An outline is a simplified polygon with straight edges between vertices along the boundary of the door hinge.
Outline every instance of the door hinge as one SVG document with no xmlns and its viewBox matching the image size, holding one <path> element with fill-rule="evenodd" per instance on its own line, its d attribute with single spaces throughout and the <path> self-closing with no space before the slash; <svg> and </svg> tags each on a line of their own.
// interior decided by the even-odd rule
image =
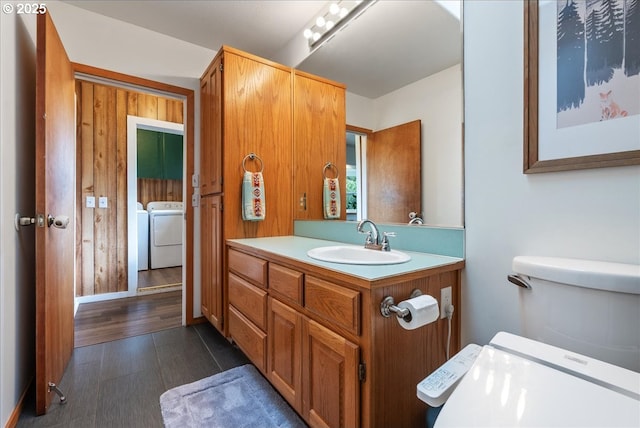
<svg viewBox="0 0 640 428">
<path fill-rule="evenodd" d="M 358 377 L 360 382 L 364 382 L 366 379 L 366 364 L 363 362 L 362 361 L 359 365 L 358 370 Z"/>
<path fill-rule="evenodd" d="M 219 68 L 220 72 L 223 72 L 224 67 L 222 62 L 221 64 L 220 62 Z"/>
</svg>

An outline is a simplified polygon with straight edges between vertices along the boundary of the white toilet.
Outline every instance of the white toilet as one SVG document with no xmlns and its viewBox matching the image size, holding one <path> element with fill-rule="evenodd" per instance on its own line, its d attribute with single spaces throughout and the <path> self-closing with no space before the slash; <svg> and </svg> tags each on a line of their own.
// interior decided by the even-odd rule
<svg viewBox="0 0 640 428">
<path fill-rule="evenodd" d="M 636 265 L 541 257 L 517 257 L 513 261 L 514 275 L 508 276 L 510 281 L 521 287 L 520 298 L 524 337 L 502 332 L 496 334 L 489 344 L 481 348 L 471 344 L 460 353 L 474 346 L 474 354 L 467 352 L 467 358 L 456 360 L 457 355 L 438 370 L 447 373 L 447 366 L 453 372 L 464 366 L 464 370 L 459 370 L 458 382 L 435 401 L 433 392 L 425 392 L 426 381 L 437 377 L 438 369 L 418 385 L 418 397 L 432 406 L 444 404 L 435 421 L 435 427 L 568 427 L 640 427 L 640 289 L 640 266 Z"/>
</svg>

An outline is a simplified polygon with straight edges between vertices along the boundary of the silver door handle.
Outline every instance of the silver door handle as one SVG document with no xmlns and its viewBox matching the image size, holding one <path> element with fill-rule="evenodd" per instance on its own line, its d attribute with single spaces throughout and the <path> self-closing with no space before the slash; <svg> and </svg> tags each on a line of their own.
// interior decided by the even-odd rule
<svg viewBox="0 0 640 428">
<path fill-rule="evenodd" d="M 69 217 L 67 216 L 61 215 L 54 217 L 50 214 L 47 217 L 47 221 L 48 227 L 52 226 L 56 228 L 62 229 L 66 229 L 69 223 Z"/>
</svg>

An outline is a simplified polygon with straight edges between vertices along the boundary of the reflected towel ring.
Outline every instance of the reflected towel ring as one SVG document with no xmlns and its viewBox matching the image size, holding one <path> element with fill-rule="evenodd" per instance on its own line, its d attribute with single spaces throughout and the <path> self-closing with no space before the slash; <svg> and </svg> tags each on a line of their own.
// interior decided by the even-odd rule
<svg viewBox="0 0 640 428">
<path fill-rule="evenodd" d="M 339 177 L 339 171 L 335 164 L 331 163 L 333 162 L 330 162 L 326 163 L 323 169 L 323 176 L 325 179 L 329 177 L 326 176 L 327 169 L 332 169 L 335 171 L 335 175 L 334 179 L 338 179 Z"/>
<path fill-rule="evenodd" d="M 264 167 L 262 159 L 254 153 L 251 153 L 244 157 L 244 158 L 242 162 L 242 165 L 244 172 L 251 172 L 246 169 L 246 163 L 247 159 L 259 161 L 260 165 L 260 170 L 256 172 L 262 173 Z"/>
</svg>

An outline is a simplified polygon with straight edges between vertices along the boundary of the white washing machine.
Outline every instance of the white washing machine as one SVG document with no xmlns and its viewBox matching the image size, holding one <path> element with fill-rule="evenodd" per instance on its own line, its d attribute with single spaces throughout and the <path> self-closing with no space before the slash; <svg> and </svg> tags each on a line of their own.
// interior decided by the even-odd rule
<svg viewBox="0 0 640 428">
<path fill-rule="evenodd" d="M 149 269 L 149 216 L 147 211 L 143 209 L 143 205 L 139 202 L 137 204 L 137 226 L 138 248 L 138 271 Z"/>
<path fill-rule="evenodd" d="M 178 266 L 182 266 L 183 223 L 184 225 L 183 202 L 167 201 L 157 201 L 147 203 L 147 210 L 149 214 L 149 261 L 151 269 Z"/>
</svg>

